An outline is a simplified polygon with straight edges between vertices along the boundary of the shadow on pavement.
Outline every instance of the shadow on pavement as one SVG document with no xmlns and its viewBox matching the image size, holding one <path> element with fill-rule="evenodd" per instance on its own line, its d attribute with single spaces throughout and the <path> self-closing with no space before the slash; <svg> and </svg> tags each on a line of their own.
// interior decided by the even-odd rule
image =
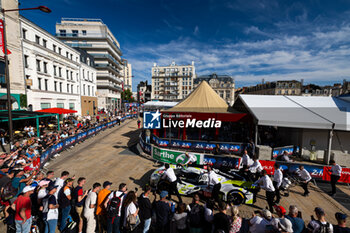
<svg viewBox="0 0 350 233">
<path fill-rule="evenodd" d="M 130 177 L 128 178 L 134 182 L 132 183 L 134 183 L 142 187 L 143 188 L 145 184 L 149 183 L 150 177 L 152 173 L 153 173 L 155 169 L 152 169 L 150 170 L 144 174 L 143 175 L 140 179 L 136 179 L 132 177 Z"/>
</svg>

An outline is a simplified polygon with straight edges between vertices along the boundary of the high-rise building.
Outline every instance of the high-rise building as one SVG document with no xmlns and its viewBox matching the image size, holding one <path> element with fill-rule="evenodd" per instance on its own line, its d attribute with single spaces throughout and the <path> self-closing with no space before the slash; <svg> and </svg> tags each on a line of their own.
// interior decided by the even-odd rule
<svg viewBox="0 0 350 233">
<path fill-rule="evenodd" d="M 21 33 L 19 15 L 18 11 L 13 11 L 11 12 L 6 12 L 6 30 L 7 48 L 10 53 L 8 55 L 9 75 L 10 81 L 11 95 L 12 109 L 19 109 L 21 106 L 20 96 L 26 94 L 25 86 L 23 55 L 22 51 L 21 40 Z M 5 70 L 4 53 L 1 49 L 0 52 L 0 110 L 7 109 L 7 94 L 5 76 Z M 7 9 L 18 9 L 18 0 L 0 0 L 1 8 L 6 10 Z M 0 13 L 0 17 L 3 18 L 1 11 Z M 26 107 L 24 102 L 22 107 Z"/>
<path fill-rule="evenodd" d="M 178 65 L 173 62 L 168 66 L 159 66 L 155 63 L 152 69 L 152 94 L 151 96 L 152 100 L 174 101 L 178 101 L 184 99 L 190 94 L 193 89 L 193 80 L 195 77 L 195 66 L 193 60 L 191 65 Z"/>
<path fill-rule="evenodd" d="M 119 43 L 113 34 L 109 29 L 106 24 L 103 23 L 101 19 L 69 18 L 62 18 L 60 23 L 56 23 L 56 36 L 62 40 L 68 45 L 72 47 L 77 47 L 83 49 L 94 57 L 95 67 L 97 70 L 97 85 L 98 107 L 110 110 L 121 109 L 121 97 L 123 78 L 122 73 L 123 67 L 123 63 L 121 58 L 122 54 Z"/>
<path fill-rule="evenodd" d="M 235 81 L 233 77 L 226 75 L 218 75 L 214 73 L 213 74 L 200 76 L 194 79 L 194 90 L 202 81 L 206 81 L 211 86 L 213 90 L 217 92 L 218 95 L 222 98 L 231 106 L 234 102 L 235 85 Z"/>
<path fill-rule="evenodd" d="M 123 59 L 123 77 L 124 90 L 129 89 L 132 93 L 132 65 L 125 59 Z"/>
<path fill-rule="evenodd" d="M 146 82 L 142 81 L 137 85 L 137 102 L 141 103 L 145 103 L 149 101 L 151 101 L 151 97 L 152 87 L 151 85 L 148 85 L 148 81 L 147 80 L 145 81 Z"/>
<path fill-rule="evenodd" d="M 79 116 L 81 114 L 80 79 L 80 53 L 75 49 L 70 47 L 45 30 L 29 20 L 21 16 L 20 20 L 22 36 L 23 51 L 28 107 L 31 110 L 37 110 L 56 107 L 70 109 L 78 111 Z"/>
</svg>

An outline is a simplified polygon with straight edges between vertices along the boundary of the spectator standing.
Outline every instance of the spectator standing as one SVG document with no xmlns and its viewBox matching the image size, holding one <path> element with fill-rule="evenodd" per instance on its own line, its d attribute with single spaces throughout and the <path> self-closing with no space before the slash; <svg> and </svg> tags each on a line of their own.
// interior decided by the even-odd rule
<svg viewBox="0 0 350 233">
<path fill-rule="evenodd" d="M 301 184 L 304 190 L 304 194 L 302 195 L 307 196 L 309 195 L 308 184 L 311 180 L 312 179 L 310 174 L 309 173 L 304 167 L 305 166 L 301 165 L 299 167 L 300 172 L 299 172 L 302 183 L 303 184 Z"/>
<path fill-rule="evenodd" d="M 330 160 L 329 162 L 332 167 L 330 171 L 331 171 L 331 185 L 332 189 L 331 194 L 333 197 L 336 193 L 336 184 L 340 178 L 341 176 L 342 169 L 340 165 L 336 164 L 334 160 Z"/>
<path fill-rule="evenodd" d="M 215 202 L 212 200 L 208 200 L 205 206 L 204 207 L 204 233 L 212 233 L 213 228 L 214 210 Z"/>
<path fill-rule="evenodd" d="M 62 232 L 65 228 L 67 224 L 67 220 L 69 216 L 71 210 L 72 192 L 74 179 L 68 178 L 65 182 L 65 184 L 63 188 L 61 188 L 61 189 L 57 195 L 58 197 L 58 201 L 60 209 L 61 217 L 60 229 L 58 229 Z"/>
<path fill-rule="evenodd" d="M 133 191 L 129 191 L 125 198 L 124 203 L 123 201 L 124 212 L 125 210 L 124 214 L 123 225 L 126 232 L 134 232 L 138 229 L 140 222 L 138 214 L 139 212 L 139 208 L 136 206 L 137 202 L 137 197 L 135 192 Z M 136 219 L 136 223 L 130 223 L 130 219 L 134 219 L 135 218 Z"/>
<path fill-rule="evenodd" d="M 200 198 L 198 194 L 194 194 L 193 199 L 192 197 L 192 202 L 189 206 L 190 211 L 189 212 L 188 219 L 189 223 L 190 233 L 198 233 L 202 232 L 203 225 L 204 221 L 204 208 L 200 203 Z"/>
<path fill-rule="evenodd" d="M 268 171 L 264 170 L 262 172 L 262 177 L 257 181 L 254 184 L 259 186 L 266 191 L 266 199 L 271 213 L 272 212 L 273 212 L 274 199 L 275 193 L 275 189 L 271 180 L 269 176 L 268 177 L 267 172 Z"/>
<path fill-rule="evenodd" d="M 231 226 L 230 219 L 228 215 L 226 215 L 227 208 L 227 204 L 226 203 L 221 201 L 220 203 L 219 201 L 219 213 L 215 213 L 213 222 L 214 228 L 214 232 L 220 232 L 229 233 L 230 231 Z"/>
<path fill-rule="evenodd" d="M 98 226 L 99 233 L 103 233 L 105 228 L 106 228 L 106 208 L 104 207 L 104 203 L 108 197 L 111 191 L 110 191 L 112 183 L 108 181 L 105 181 L 103 184 L 103 189 L 98 193 L 97 200 L 97 204 L 96 211 Z"/>
<path fill-rule="evenodd" d="M 266 225 L 268 225 L 270 223 L 272 216 L 271 212 L 269 210 L 265 209 L 263 210 L 262 210 L 260 214 L 262 216 L 259 216 L 254 213 L 253 213 L 252 217 L 249 221 L 249 232 L 252 233 L 265 233 Z"/>
<path fill-rule="evenodd" d="M 212 196 L 215 201 L 218 202 L 220 201 L 219 196 L 220 191 L 221 187 L 221 184 L 218 179 L 217 174 L 213 171 L 211 166 L 208 166 L 208 188 L 211 189 L 212 189 Z"/>
<path fill-rule="evenodd" d="M 273 185 L 275 189 L 276 201 L 276 203 L 279 203 L 281 198 L 280 193 L 280 187 L 282 183 L 283 175 L 282 170 L 280 168 L 279 164 L 275 163 L 274 166 L 275 171 L 274 172 Z"/>
<path fill-rule="evenodd" d="M 314 211 L 315 211 L 316 217 L 318 219 L 314 219 L 313 215 L 312 218 L 312 222 L 311 220 L 307 227 L 308 231 L 314 233 L 322 232 L 333 233 L 333 225 L 327 222 L 325 218 L 325 213 L 323 209 L 319 207 L 316 207 Z"/>
<path fill-rule="evenodd" d="M 350 228 L 346 227 L 346 221 L 347 215 L 343 213 L 337 212 L 335 215 L 336 220 L 337 218 L 338 225 L 336 225 L 332 228 L 334 228 L 334 233 L 350 233 Z"/>
<path fill-rule="evenodd" d="M 74 204 L 75 205 L 76 217 L 77 222 L 79 222 L 79 233 L 81 233 L 83 229 L 83 213 L 84 199 L 87 195 L 87 189 L 84 193 L 83 188 L 83 187 L 86 181 L 86 178 L 84 177 L 80 177 L 78 180 L 78 184 L 75 188 L 73 192 Z"/>
<path fill-rule="evenodd" d="M 189 215 L 185 212 L 186 210 L 186 204 L 182 203 L 179 203 L 177 207 L 176 213 L 174 215 L 172 221 L 174 222 L 175 226 L 176 229 L 178 233 L 187 233 L 187 215 Z"/>
<path fill-rule="evenodd" d="M 54 195 L 57 190 L 57 186 L 49 186 L 48 189 L 48 195 L 44 198 L 42 202 L 43 206 L 43 217 L 45 221 L 45 233 L 55 233 L 55 231 L 57 226 L 59 211 L 58 213 L 59 204 L 58 204 L 55 196 Z"/>
<path fill-rule="evenodd" d="M 65 180 L 68 178 L 69 174 L 69 172 L 68 171 L 64 171 L 61 173 L 61 177 L 56 179 L 55 184 L 55 186 L 59 186 L 57 188 L 56 197 L 58 197 L 58 194 L 60 190 L 64 185 L 65 184 Z"/>
<path fill-rule="evenodd" d="M 143 233 L 147 233 L 149 231 L 151 223 L 152 211 L 152 205 L 149 199 L 149 197 L 151 193 L 151 186 L 147 185 L 146 185 L 144 189 L 144 193 L 141 194 L 138 199 L 139 210 L 139 215 L 143 228 Z"/>
<path fill-rule="evenodd" d="M 176 195 L 180 203 L 181 201 L 182 203 L 182 199 L 180 195 L 179 194 L 177 187 L 177 178 L 173 169 L 174 168 L 171 168 L 169 164 L 165 164 L 165 169 L 166 169 L 162 177 L 162 179 L 165 179 L 169 181 L 170 183 L 170 188 L 169 193 L 170 191 L 168 198 L 171 199 L 171 195 L 172 193 Z"/>
<path fill-rule="evenodd" d="M 119 186 L 119 190 L 117 191 L 111 192 L 108 197 L 104 203 L 107 213 L 107 233 L 118 233 L 120 232 L 120 228 L 121 208 L 123 204 L 124 196 L 125 196 L 127 191 L 127 187 L 125 183 L 121 183 Z"/>
<path fill-rule="evenodd" d="M 239 210 L 237 206 L 231 206 L 231 211 L 232 221 L 230 229 L 230 233 L 236 233 L 240 232 L 240 231 L 242 224 L 242 219 L 239 215 Z"/>
<path fill-rule="evenodd" d="M 31 210 L 31 203 L 30 196 L 34 191 L 35 187 L 29 186 L 27 186 L 23 188 L 23 195 L 18 196 L 18 197 L 15 201 L 12 206 L 16 213 L 15 214 L 16 233 L 29 233 L 31 230 L 32 221 Z"/>
<path fill-rule="evenodd" d="M 295 205 L 291 205 L 289 208 L 289 214 L 285 216 L 285 217 L 291 221 L 293 230 L 293 233 L 301 233 L 303 232 L 305 227 L 305 223 L 304 223 L 303 219 L 299 218 L 298 215 L 299 212 L 296 206 Z"/>
<path fill-rule="evenodd" d="M 156 217 L 156 232 L 159 233 L 168 233 L 169 222 L 169 218 L 171 211 L 170 203 L 166 200 L 167 195 L 168 197 L 168 192 L 166 191 L 162 191 L 160 194 L 160 200 L 158 201 L 154 200 L 153 204 Z"/>
<path fill-rule="evenodd" d="M 137 120 L 138 129 L 140 129 L 141 123 L 140 119 Z"/>
<path fill-rule="evenodd" d="M 49 171 L 46 173 L 46 177 L 44 178 L 43 179 L 43 180 L 48 181 L 49 181 L 49 185 L 52 186 L 53 186 L 55 182 L 54 182 L 53 178 L 54 180 L 54 171 Z"/>
<path fill-rule="evenodd" d="M 89 192 L 87 197 L 85 201 L 84 210 L 84 217 L 86 218 L 87 222 L 86 233 L 95 233 L 96 225 L 95 213 L 95 209 L 97 201 L 97 194 L 99 191 L 101 187 L 101 184 L 99 183 L 94 183 L 93 186 L 92 190 Z"/>
</svg>

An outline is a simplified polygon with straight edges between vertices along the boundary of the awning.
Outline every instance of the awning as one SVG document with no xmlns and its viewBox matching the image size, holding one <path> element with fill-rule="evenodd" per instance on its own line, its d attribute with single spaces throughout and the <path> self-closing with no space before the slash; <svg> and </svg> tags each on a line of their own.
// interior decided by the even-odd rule
<svg viewBox="0 0 350 233">
<path fill-rule="evenodd" d="M 44 112 L 48 113 L 63 114 L 68 114 L 75 113 L 78 111 L 74 110 L 59 108 L 49 108 L 47 109 L 38 110 L 35 112 Z"/>
<path fill-rule="evenodd" d="M 298 128 L 321 129 L 331 129 L 334 125 L 334 129 L 339 130 L 350 131 L 350 103 L 339 98 L 333 97 L 296 96 L 282 96 L 260 95 L 239 95 L 239 100 L 241 100 L 246 108 L 255 118 L 258 122 L 258 125 L 273 126 Z"/>
</svg>

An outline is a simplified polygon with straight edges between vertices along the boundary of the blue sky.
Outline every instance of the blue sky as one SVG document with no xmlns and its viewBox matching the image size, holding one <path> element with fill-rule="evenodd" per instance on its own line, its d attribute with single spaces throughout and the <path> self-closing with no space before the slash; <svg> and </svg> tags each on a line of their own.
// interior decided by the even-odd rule
<svg viewBox="0 0 350 233">
<path fill-rule="evenodd" d="M 45 0 L 20 0 L 21 7 L 28 7 L 40 5 L 47 5 L 53 11 L 49 15 L 36 11 L 23 12 L 23 15 L 52 33 L 55 33 L 55 23 L 60 21 L 61 17 L 101 18 L 109 27 L 120 43 L 125 58 L 133 65 L 134 89 L 140 80 L 151 80 L 151 68 L 154 62 L 162 65 L 166 65 L 173 61 L 179 64 L 188 64 L 195 60 L 196 70 L 198 75 L 214 73 L 232 75 L 236 81 L 236 86 L 252 85 L 259 82 L 263 79 L 267 81 L 292 79 L 304 79 L 304 83 L 330 84 L 340 82 L 344 79 L 350 80 L 350 0 L 305 0 L 301 1 L 279 0 L 168 0 Z"/>
</svg>

